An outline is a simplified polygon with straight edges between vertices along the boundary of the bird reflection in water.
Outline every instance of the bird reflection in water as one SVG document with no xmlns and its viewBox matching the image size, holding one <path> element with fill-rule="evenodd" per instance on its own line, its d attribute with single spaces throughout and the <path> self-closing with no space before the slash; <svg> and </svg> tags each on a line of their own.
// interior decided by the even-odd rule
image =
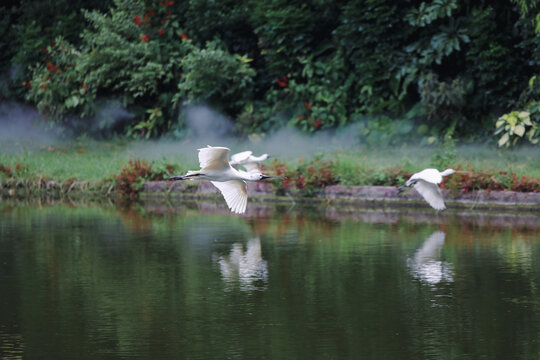
<svg viewBox="0 0 540 360">
<path fill-rule="evenodd" d="M 416 252 L 413 257 L 408 260 L 408 265 L 414 277 L 419 280 L 430 285 L 435 285 L 442 282 L 453 282 L 453 269 L 451 263 L 441 260 L 441 250 L 444 244 L 446 234 L 442 231 L 437 231 L 428 237 L 422 245 Z"/>
<path fill-rule="evenodd" d="M 248 241 L 246 251 L 241 243 L 234 243 L 228 256 L 220 256 L 216 258 L 219 264 L 222 277 L 228 284 L 232 284 L 238 282 L 241 290 L 247 291 L 256 290 L 262 290 L 266 289 L 268 281 L 268 272 L 267 261 L 262 258 L 261 251 L 261 243 L 258 237 Z"/>
</svg>

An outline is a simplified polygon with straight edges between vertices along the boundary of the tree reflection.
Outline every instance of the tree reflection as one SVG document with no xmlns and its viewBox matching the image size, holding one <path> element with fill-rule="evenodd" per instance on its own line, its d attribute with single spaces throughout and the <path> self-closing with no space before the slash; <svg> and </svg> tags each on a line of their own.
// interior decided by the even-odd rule
<svg viewBox="0 0 540 360">
<path fill-rule="evenodd" d="M 451 263 L 440 260 L 441 256 L 441 251 L 445 241 L 446 234 L 442 231 L 436 231 L 427 238 L 422 245 L 416 252 L 413 257 L 408 260 L 408 265 L 410 270 L 415 278 L 430 285 L 434 285 L 444 281 L 445 282 L 453 282 L 453 268 Z"/>
<path fill-rule="evenodd" d="M 246 251 L 244 251 L 243 245 L 239 243 L 233 243 L 229 256 L 220 256 L 216 259 L 219 264 L 222 277 L 229 284 L 238 281 L 240 285 L 240 289 L 245 291 L 258 290 L 262 290 L 266 289 L 268 281 L 268 272 L 267 261 L 262 258 L 261 251 L 261 246 L 260 239 L 257 237 L 248 241 Z"/>
</svg>

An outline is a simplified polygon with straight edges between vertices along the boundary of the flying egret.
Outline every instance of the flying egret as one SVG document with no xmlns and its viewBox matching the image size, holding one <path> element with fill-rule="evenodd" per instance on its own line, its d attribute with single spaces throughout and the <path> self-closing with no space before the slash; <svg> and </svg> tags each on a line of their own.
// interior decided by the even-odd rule
<svg viewBox="0 0 540 360">
<path fill-rule="evenodd" d="M 239 165 L 243 166 L 248 172 L 254 170 L 260 170 L 259 164 L 270 157 L 267 153 L 257 157 L 253 155 L 252 151 L 242 151 L 244 152 L 237 153 L 231 156 L 230 165 L 236 168 Z"/>
<path fill-rule="evenodd" d="M 232 212 L 240 214 L 244 213 L 246 209 L 248 196 L 247 191 L 247 185 L 245 181 L 258 181 L 269 178 L 282 178 L 275 176 L 267 176 L 256 170 L 248 172 L 236 169 L 231 166 L 228 160 L 230 148 L 222 147 L 213 147 L 209 145 L 205 148 L 198 149 L 199 153 L 198 156 L 201 169 L 197 171 L 188 171 L 186 175 L 182 176 L 174 176 L 169 179 L 174 180 L 182 180 L 195 178 L 209 180 L 220 190 L 228 206 Z"/>
<path fill-rule="evenodd" d="M 420 195 L 436 210 L 443 210 L 446 208 L 441 191 L 438 185 L 442 182 L 442 177 L 455 173 L 456 171 L 452 169 L 447 169 L 441 172 L 436 169 L 428 168 L 412 175 L 405 185 L 399 188 L 399 193 L 403 192 L 405 187 L 413 186 Z"/>
</svg>

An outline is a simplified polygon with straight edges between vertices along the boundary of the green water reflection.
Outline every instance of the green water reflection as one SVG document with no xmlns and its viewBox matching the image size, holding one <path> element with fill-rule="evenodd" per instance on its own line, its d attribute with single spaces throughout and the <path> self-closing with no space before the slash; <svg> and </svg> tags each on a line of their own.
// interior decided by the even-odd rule
<svg viewBox="0 0 540 360">
<path fill-rule="evenodd" d="M 536 359 L 540 357 L 540 236 L 534 220 L 525 225 L 519 221 L 491 222 L 484 216 L 426 215 L 425 221 L 410 221 L 421 216 L 375 211 L 338 216 L 334 213 L 323 214 L 304 209 L 268 209 L 243 217 L 213 210 L 181 208 L 170 211 L 137 205 L 120 208 L 109 206 L 30 205 L 0 202 L 0 359 L 52 359 L 434 359 Z"/>
</svg>

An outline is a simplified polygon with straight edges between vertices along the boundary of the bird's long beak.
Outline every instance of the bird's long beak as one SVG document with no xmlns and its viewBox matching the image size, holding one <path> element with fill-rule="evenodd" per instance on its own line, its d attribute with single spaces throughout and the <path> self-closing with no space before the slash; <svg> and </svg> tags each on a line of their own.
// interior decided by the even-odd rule
<svg viewBox="0 0 540 360">
<path fill-rule="evenodd" d="M 262 175 L 262 179 L 278 179 L 283 180 L 287 179 L 286 177 L 278 176 L 272 176 L 266 175 Z"/>
<path fill-rule="evenodd" d="M 187 178 L 184 176 L 172 176 L 167 180 L 184 180 Z"/>
<path fill-rule="evenodd" d="M 398 189 L 398 195 L 405 191 L 406 189 L 406 187 L 404 186 L 400 186 Z"/>
</svg>

